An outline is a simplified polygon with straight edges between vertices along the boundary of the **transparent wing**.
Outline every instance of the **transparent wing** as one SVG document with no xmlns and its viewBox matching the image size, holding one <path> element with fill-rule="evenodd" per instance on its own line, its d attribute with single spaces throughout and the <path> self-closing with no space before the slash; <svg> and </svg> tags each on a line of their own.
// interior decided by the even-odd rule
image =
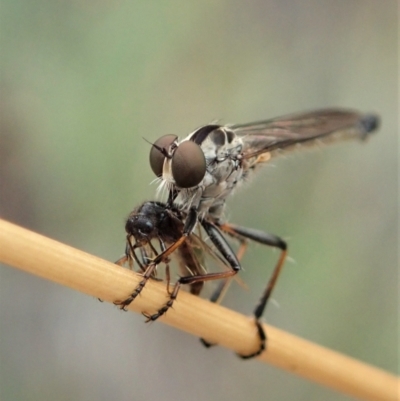
<svg viewBox="0 0 400 401">
<path fill-rule="evenodd" d="M 356 137 L 364 139 L 379 126 L 379 117 L 373 114 L 363 114 L 355 111 L 343 109 L 322 109 L 319 110 L 296 114 L 289 115 L 268 120 L 245 124 L 233 125 L 229 127 L 235 134 L 243 137 L 244 145 L 244 158 L 248 159 L 263 153 L 292 148 L 298 144 L 303 144 L 312 145 L 318 142 L 329 142 L 344 139 L 350 139 Z"/>
</svg>

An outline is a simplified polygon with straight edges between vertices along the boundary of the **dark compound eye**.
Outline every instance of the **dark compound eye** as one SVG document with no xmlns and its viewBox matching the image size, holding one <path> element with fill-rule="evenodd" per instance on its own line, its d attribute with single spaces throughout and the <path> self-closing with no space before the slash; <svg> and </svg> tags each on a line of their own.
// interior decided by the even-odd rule
<svg viewBox="0 0 400 401">
<path fill-rule="evenodd" d="M 188 188 L 193 187 L 200 183 L 205 176 L 206 168 L 206 162 L 204 154 L 200 146 L 191 141 L 183 141 L 175 151 L 172 160 L 172 174 L 177 186 L 181 188 Z"/>
<path fill-rule="evenodd" d="M 155 142 L 150 151 L 150 155 L 149 159 L 151 168 L 155 175 L 159 177 L 162 175 L 165 156 L 159 149 L 164 149 L 167 151 L 172 143 L 177 139 L 177 136 L 170 134 L 161 137 Z"/>
</svg>

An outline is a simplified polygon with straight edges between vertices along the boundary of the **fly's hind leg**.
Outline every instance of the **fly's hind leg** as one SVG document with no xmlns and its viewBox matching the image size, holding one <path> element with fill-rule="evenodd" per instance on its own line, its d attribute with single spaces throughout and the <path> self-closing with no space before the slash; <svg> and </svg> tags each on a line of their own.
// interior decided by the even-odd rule
<svg viewBox="0 0 400 401">
<path fill-rule="evenodd" d="M 213 303 L 220 304 L 222 301 L 233 279 L 229 278 L 220 282 L 214 291 L 209 299 Z M 247 248 L 247 242 L 242 236 L 235 235 L 234 237 L 241 243 L 238 250 L 236 253 L 236 257 L 239 262 L 242 258 Z M 206 347 L 209 348 L 215 345 L 202 338 L 200 338 L 201 343 Z"/>
<path fill-rule="evenodd" d="M 219 283 L 218 287 L 215 289 L 210 298 L 210 302 L 220 304 L 222 301 L 229 287 L 232 280 L 231 279 L 227 279 Z M 240 242 L 239 250 L 236 253 L 236 259 L 240 262 L 244 255 L 246 251 L 247 247 L 247 240 L 243 237 L 236 234 L 228 233 L 231 237 L 232 236 Z M 201 339 L 202 342 L 208 347 L 212 345 L 206 342 L 205 340 Z"/>
<path fill-rule="evenodd" d="M 230 284 L 231 280 L 232 279 L 225 279 L 219 283 L 217 287 L 212 294 L 210 298 L 210 302 L 219 304 L 222 300 Z M 200 342 L 207 348 L 209 348 L 215 345 L 217 345 L 208 341 L 203 338 L 200 338 Z"/>
<path fill-rule="evenodd" d="M 267 337 L 261 324 L 260 321 L 272 292 L 275 286 L 285 261 L 287 254 L 287 243 L 280 238 L 274 235 L 263 232 L 259 230 L 243 227 L 231 224 L 221 224 L 219 226 L 221 230 L 234 237 L 240 237 L 249 239 L 265 245 L 277 248 L 281 250 L 280 256 L 264 291 L 260 299 L 253 312 L 258 333 L 260 340 L 260 349 L 254 353 L 249 355 L 238 355 L 244 359 L 248 359 L 256 356 L 262 353 L 266 347 L 266 343 Z"/>
<path fill-rule="evenodd" d="M 266 244 L 267 240 L 269 246 L 269 241 L 272 237 L 260 231 L 224 224 L 226 225 L 218 225 L 219 228 L 226 233 L 240 242 L 239 248 L 236 254 L 236 258 L 238 261 L 243 257 L 247 247 L 247 239 L 251 239 Z M 266 349 L 266 335 L 260 322 L 259 321 L 260 316 L 256 317 L 255 322 L 260 343 L 259 348 L 253 353 L 246 355 L 237 355 L 243 359 L 249 359 L 259 355 Z M 211 302 L 220 303 L 224 296 L 229 286 L 231 279 L 228 278 L 218 286 L 212 295 L 210 300 Z M 200 339 L 202 344 L 208 348 L 215 345 L 202 338 Z M 228 259 L 225 258 L 228 263 L 230 263 Z"/>
</svg>

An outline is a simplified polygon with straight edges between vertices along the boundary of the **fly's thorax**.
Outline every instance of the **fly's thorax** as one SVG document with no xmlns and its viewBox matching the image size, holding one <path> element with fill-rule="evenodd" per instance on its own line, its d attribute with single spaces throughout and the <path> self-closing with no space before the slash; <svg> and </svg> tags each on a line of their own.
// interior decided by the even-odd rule
<svg viewBox="0 0 400 401">
<path fill-rule="evenodd" d="M 238 159 L 243 149 L 243 142 L 242 138 L 234 134 L 234 132 L 226 127 L 221 127 L 211 132 L 201 143 L 201 146 L 207 162 L 219 164 L 223 162 L 227 159 L 234 161 Z"/>
<path fill-rule="evenodd" d="M 206 158 L 207 172 L 203 182 L 206 191 L 209 186 L 219 185 L 221 182 L 229 179 L 233 172 L 239 169 L 241 164 L 241 157 L 243 146 L 242 138 L 235 135 L 232 131 L 225 127 L 220 127 L 220 128 L 210 133 L 206 139 L 202 142 L 201 147 Z"/>
</svg>

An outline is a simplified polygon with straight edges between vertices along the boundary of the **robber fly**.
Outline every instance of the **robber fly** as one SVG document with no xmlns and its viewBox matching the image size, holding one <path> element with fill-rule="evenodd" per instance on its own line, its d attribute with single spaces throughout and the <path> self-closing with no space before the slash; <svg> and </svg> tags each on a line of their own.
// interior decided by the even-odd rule
<svg viewBox="0 0 400 401">
<path fill-rule="evenodd" d="M 229 283 L 229 278 L 236 274 L 241 268 L 239 260 L 245 251 L 245 239 L 251 239 L 263 244 L 277 247 L 282 249 L 282 256 L 270 279 L 269 283 L 255 311 L 257 329 L 260 339 L 260 345 L 257 351 L 249 355 L 238 355 L 245 359 L 259 355 L 265 348 L 266 337 L 259 321 L 283 263 L 287 245 L 278 237 L 256 230 L 230 225 L 228 231 L 227 226 L 219 226 L 204 219 L 200 221 L 201 225 L 218 253 L 214 252 L 200 237 L 195 235 L 194 231 L 198 216 L 193 211 L 187 215 L 176 207 L 159 202 L 145 202 L 131 212 L 126 222 L 127 241 L 125 255 L 116 262 L 119 266 L 127 263 L 131 266 L 135 260 L 142 273 L 142 280 L 126 300 L 113 302 L 124 310 L 141 292 L 150 278 L 155 278 L 158 265 L 164 263 L 166 268 L 167 291 L 169 295 L 168 301 L 154 314 L 142 313 L 150 321 L 154 321 L 167 312 L 172 306 L 182 285 L 189 285 L 191 294 L 199 295 L 205 281 L 222 280 L 212 295 L 210 301 L 219 302 L 225 289 Z M 228 269 L 222 272 L 207 272 L 198 258 L 195 247 L 204 248 L 221 260 Z M 170 274 L 169 261 L 172 254 L 178 257 L 180 269 L 183 274 L 176 282 L 170 292 Z M 223 234 L 221 229 L 241 243 L 238 254 L 233 251 Z M 153 245 L 152 240 L 158 240 L 160 251 Z M 211 346 L 207 341 L 202 340 L 204 345 Z"/>
<path fill-rule="evenodd" d="M 137 209 L 130 215 L 126 224 L 127 238 L 126 256 L 121 261 L 135 260 L 143 271 L 143 280 L 127 300 L 115 302 L 123 308 L 135 299 L 160 263 L 168 263 L 169 258 L 176 250 L 179 255 L 186 254 L 194 231 L 199 223 L 228 266 L 227 272 L 205 273 L 196 267 L 196 260 L 184 257 L 184 262 L 191 274 L 181 277 L 175 285 L 166 304 L 154 315 L 144 314 L 149 320 L 155 320 L 171 307 L 182 284 L 189 284 L 193 293 L 200 290 L 203 282 L 218 279 L 228 280 L 242 268 L 239 261 L 247 239 L 278 248 L 281 252 L 270 279 L 254 311 L 255 321 L 260 340 L 260 347 L 255 353 L 241 357 L 249 358 L 260 354 L 265 348 L 266 336 L 259 321 L 280 273 L 287 255 L 287 245 L 281 238 L 255 229 L 238 226 L 221 221 L 226 199 L 237 186 L 251 175 L 253 171 L 281 152 L 293 149 L 299 145 L 313 145 L 335 141 L 340 139 L 365 138 L 379 126 L 378 116 L 339 109 L 327 109 L 241 125 L 226 125 L 210 124 L 199 128 L 180 141 L 175 135 L 165 135 L 154 143 L 150 152 L 150 166 L 168 192 L 167 204 L 149 202 L 145 210 Z M 151 239 L 159 239 L 161 253 L 152 250 L 157 256 L 147 263 L 147 254 L 143 252 L 143 245 L 149 243 Z M 240 240 L 241 246 L 237 256 L 231 248 L 223 233 Z M 139 247 L 142 251 L 142 262 L 134 253 Z M 169 269 L 167 264 L 167 282 L 169 282 Z"/>
<path fill-rule="evenodd" d="M 222 222 L 222 218 L 226 200 L 235 188 L 249 177 L 259 167 L 277 155 L 294 149 L 301 145 L 310 147 L 323 143 L 328 143 L 346 139 L 359 139 L 364 140 L 379 126 L 379 117 L 372 114 L 362 114 L 356 111 L 341 109 L 324 109 L 252 123 L 235 125 L 208 124 L 199 128 L 180 141 L 175 135 L 166 135 L 157 140 L 153 145 L 150 152 L 150 166 L 161 183 L 160 188 L 167 188 L 168 194 L 167 207 L 174 207 L 184 212 L 186 217 L 184 234 L 164 252 L 169 255 L 181 246 L 196 227 L 196 222 L 200 223 L 232 269 L 228 272 L 191 277 L 191 281 L 231 277 L 242 268 L 238 260 L 225 241 L 221 231 L 242 240 L 249 239 L 280 249 L 281 253 L 272 275 L 262 296 L 254 311 L 254 315 L 261 343 L 260 350 L 250 356 L 258 355 L 265 347 L 266 336 L 259 322 L 284 263 L 287 253 L 287 245 L 281 238 L 256 230 Z"/>
</svg>

